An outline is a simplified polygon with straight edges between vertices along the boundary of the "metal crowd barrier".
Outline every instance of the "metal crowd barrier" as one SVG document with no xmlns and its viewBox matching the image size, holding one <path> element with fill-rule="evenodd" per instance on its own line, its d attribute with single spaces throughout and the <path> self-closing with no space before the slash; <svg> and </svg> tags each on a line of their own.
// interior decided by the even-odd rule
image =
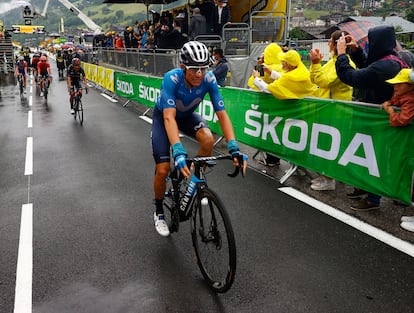
<svg viewBox="0 0 414 313">
<path fill-rule="evenodd" d="M 116 50 L 112 49 L 99 48 L 96 54 L 96 58 L 101 62 L 127 70 L 136 71 L 152 75 L 161 77 L 169 70 L 179 66 L 179 50 L 167 49 L 158 49 L 155 51 L 139 52 L 135 49 Z M 89 53 L 88 55 L 88 63 L 97 63 L 95 62 L 91 62 L 89 59 L 93 57 L 94 53 Z"/>
</svg>

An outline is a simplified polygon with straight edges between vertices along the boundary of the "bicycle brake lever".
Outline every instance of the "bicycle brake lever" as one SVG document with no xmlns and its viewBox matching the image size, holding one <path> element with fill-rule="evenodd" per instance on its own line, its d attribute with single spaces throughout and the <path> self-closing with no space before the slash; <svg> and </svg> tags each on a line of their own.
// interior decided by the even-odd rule
<svg viewBox="0 0 414 313">
<path fill-rule="evenodd" d="M 244 163 L 243 155 L 239 155 L 238 157 L 237 155 L 238 162 L 238 166 L 235 166 L 235 169 L 233 173 L 228 173 L 228 176 L 233 178 L 237 176 L 239 174 L 240 170 L 241 169 L 242 169 L 241 173 L 243 178 L 245 177 L 243 169 Z"/>
<path fill-rule="evenodd" d="M 227 173 L 228 176 L 233 178 L 237 176 L 240 170 L 240 167 L 238 166 L 236 166 L 234 171 L 232 172 L 234 173 Z"/>
</svg>

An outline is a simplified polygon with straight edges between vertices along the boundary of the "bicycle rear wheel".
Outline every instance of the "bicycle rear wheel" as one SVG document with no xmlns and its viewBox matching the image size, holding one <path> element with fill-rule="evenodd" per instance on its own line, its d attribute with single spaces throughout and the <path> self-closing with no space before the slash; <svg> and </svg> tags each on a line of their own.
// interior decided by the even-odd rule
<svg viewBox="0 0 414 313">
<path fill-rule="evenodd" d="M 212 289 L 216 292 L 223 293 L 229 290 L 234 281 L 236 269 L 236 248 L 234 234 L 229 217 L 221 201 L 215 192 L 208 188 L 204 188 L 198 196 L 193 208 L 192 227 L 192 238 L 194 251 L 196 256 L 198 265 L 204 278 Z"/>
<path fill-rule="evenodd" d="M 178 209 L 176 206 L 174 199 L 174 187 L 173 189 L 171 178 L 167 183 L 167 191 L 165 192 L 163 204 L 164 212 L 165 219 L 170 231 L 170 233 L 177 232 L 178 232 L 179 228 L 180 221 Z"/>
</svg>

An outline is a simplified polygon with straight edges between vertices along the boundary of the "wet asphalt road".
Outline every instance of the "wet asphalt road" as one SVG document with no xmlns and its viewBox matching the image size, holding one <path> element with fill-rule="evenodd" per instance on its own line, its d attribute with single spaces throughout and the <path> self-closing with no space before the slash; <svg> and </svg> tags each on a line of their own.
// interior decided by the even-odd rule
<svg viewBox="0 0 414 313">
<path fill-rule="evenodd" d="M 94 90 L 84 96 L 85 120 L 82 127 L 70 115 L 65 82 L 55 79 L 47 104 L 33 91 L 27 95 L 28 101 L 21 103 L 16 86 L 1 86 L 0 110 L 0 312 L 13 312 L 15 300 L 16 272 L 23 204 L 33 203 L 33 263 L 31 291 L 33 312 L 81 312 L 92 313 L 121 312 L 365 312 L 414 312 L 414 266 L 413 258 L 326 215 L 278 190 L 281 186 L 275 181 L 254 170 L 249 170 L 246 178 L 229 179 L 224 173 L 231 168 L 231 164 L 221 164 L 208 176 L 210 187 L 218 192 L 229 211 L 236 237 L 238 264 L 235 283 L 228 293 L 216 296 L 205 285 L 192 253 L 189 225 L 184 223 L 179 233 L 167 238 L 159 237 L 152 226 L 152 186 L 153 164 L 150 147 L 150 125 L 138 117 L 134 110 L 109 101 Z M 24 175 L 27 137 L 33 138 L 33 175 Z M 183 138 L 184 145 L 194 154 L 197 147 L 193 141 Z M 33 126 L 28 128 L 28 114 L 33 115 Z"/>
</svg>

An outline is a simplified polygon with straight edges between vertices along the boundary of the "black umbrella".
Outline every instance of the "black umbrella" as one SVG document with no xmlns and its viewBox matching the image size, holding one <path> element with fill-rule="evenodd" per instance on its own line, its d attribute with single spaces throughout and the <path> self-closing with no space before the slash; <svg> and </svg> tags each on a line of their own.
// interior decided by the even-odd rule
<svg viewBox="0 0 414 313">
<path fill-rule="evenodd" d="M 149 6 L 155 4 L 169 4 L 178 0 L 104 0 L 103 3 L 112 3 L 129 4 L 134 3 L 139 4 L 143 4 L 146 6 L 147 12 L 147 19 L 149 18 L 148 16 Z"/>
</svg>

